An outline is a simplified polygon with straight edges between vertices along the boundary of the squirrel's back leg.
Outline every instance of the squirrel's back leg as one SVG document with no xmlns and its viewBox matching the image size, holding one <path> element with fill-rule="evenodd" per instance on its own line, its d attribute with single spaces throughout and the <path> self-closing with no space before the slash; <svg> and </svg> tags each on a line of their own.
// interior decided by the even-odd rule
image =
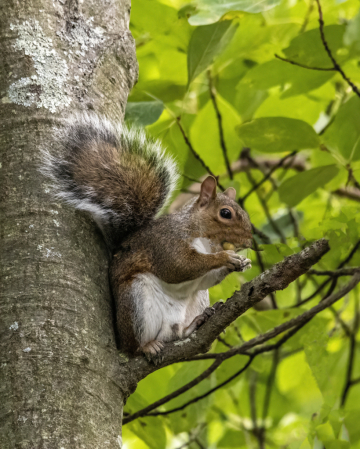
<svg viewBox="0 0 360 449">
<path fill-rule="evenodd" d="M 145 353 L 155 354 L 161 351 L 163 345 L 156 337 L 160 333 L 162 325 L 162 315 L 151 295 L 147 290 L 147 285 L 142 282 L 142 277 L 139 273 L 146 272 L 150 267 L 146 254 L 140 252 L 130 253 L 124 252 L 115 254 L 110 267 L 110 281 L 116 308 L 116 324 L 120 340 L 120 346 L 122 350 L 128 354 L 133 355 L 140 349 Z"/>
<path fill-rule="evenodd" d="M 133 355 L 140 350 L 145 353 L 156 354 L 163 348 L 162 340 L 156 338 L 162 329 L 162 316 L 155 304 L 151 307 L 151 302 L 145 300 L 146 291 L 142 287 L 141 283 L 135 278 L 132 282 L 119 285 L 119 288 L 114 292 L 114 296 L 116 304 L 116 323 L 120 339 L 120 345 L 122 350 L 128 354 Z"/>
</svg>

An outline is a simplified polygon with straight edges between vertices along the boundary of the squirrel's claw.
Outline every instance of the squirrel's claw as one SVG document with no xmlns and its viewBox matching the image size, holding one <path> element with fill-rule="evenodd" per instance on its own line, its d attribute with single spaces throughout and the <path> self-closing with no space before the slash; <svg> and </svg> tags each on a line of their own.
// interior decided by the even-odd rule
<svg viewBox="0 0 360 449">
<path fill-rule="evenodd" d="M 141 350 L 144 354 L 147 359 L 149 360 L 153 360 L 153 357 L 158 355 L 160 353 L 164 346 L 163 342 L 157 340 L 153 340 L 142 346 Z"/>
<path fill-rule="evenodd" d="M 196 322 L 196 327 L 199 327 L 207 321 L 211 316 L 215 314 L 216 311 L 214 307 L 207 307 L 201 315 L 199 315 L 195 318 Z"/>
<path fill-rule="evenodd" d="M 232 271 L 243 272 L 250 268 L 251 268 L 251 260 L 246 258 L 247 257 L 238 254 L 233 251 L 229 250 L 225 251 L 229 254 L 228 266 L 231 270 Z"/>
</svg>

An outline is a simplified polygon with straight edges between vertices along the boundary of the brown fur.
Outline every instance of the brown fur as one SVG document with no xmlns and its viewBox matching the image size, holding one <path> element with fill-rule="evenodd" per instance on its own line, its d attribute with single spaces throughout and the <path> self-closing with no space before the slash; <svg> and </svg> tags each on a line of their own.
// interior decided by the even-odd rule
<svg viewBox="0 0 360 449">
<path fill-rule="evenodd" d="M 111 269 L 111 278 L 118 311 L 117 315 L 119 332 L 124 345 L 124 349 L 131 353 L 138 344 L 129 343 L 134 334 L 129 328 L 132 318 L 127 314 L 132 312 L 131 305 L 125 303 L 131 299 L 128 295 L 128 289 L 136 275 L 142 273 L 152 273 L 159 278 L 168 283 L 179 283 L 195 279 L 202 276 L 213 269 L 231 265 L 229 261 L 229 253 L 222 249 L 222 245 L 225 241 L 233 244 L 237 249 L 251 247 L 251 224 L 248 216 L 233 199 L 223 193 L 215 196 L 210 196 L 205 204 L 201 201 L 201 196 L 177 212 L 152 221 L 123 241 L 121 249 L 113 258 Z M 212 241 L 213 254 L 201 254 L 190 245 L 196 237 L 203 237 Z M 226 206 L 236 213 L 231 220 L 225 220 L 219 216 L 219 211 Z"/>
<path fill-rule="evenodd" d="M 129 207 L 137 209 L 139 205 L 146 203 L 151 210 L 156 210 L 161 205 L 162 195 L 161 186 L 158 181 L 158 177 L 154 170 L 148 166 L 147 161 L 138 156 L 116 148 L 112 145 L 103 142 L 101 147 L 97 146 L 93 147 L 90 143 L 88 148 L 83 148 L 78 155 L 77 162 L 78 169 L 74 173 L 74 180 L 78 185 L 87 186 L 96 186 L 96 193 L 98 197 L 102 199 L 107 207 L 111 207 L 113 210 L 121 212 L 126 211 Z M 135 199 L 131 192 L 138 192 Z M 115 194 L 121 190 L 121 195 Z M 115 187 L 119 185 L 118 189 Z"/>
</svg>

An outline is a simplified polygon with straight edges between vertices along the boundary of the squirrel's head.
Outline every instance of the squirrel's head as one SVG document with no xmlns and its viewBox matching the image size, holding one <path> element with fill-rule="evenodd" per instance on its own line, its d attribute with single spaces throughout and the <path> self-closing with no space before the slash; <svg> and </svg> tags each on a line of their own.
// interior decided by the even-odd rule
<svg viewBox="0 0 360 449">
<path fill-rule="evenodd" d="M 236 250 L 252 247 L 252 226 L 248 215 L 239 205 L 236 201 L 236 190 L 230 187 L 221 193 L 216 194 L 217 181 L 213 176 L 209 176 L 202 182 L 200 194 L 195 204 L 198 211 L 201 222 L 206 225 L 201 227 L 205 231 L 203 236 L 209 239 L 214 243 L 222 245 L 226 242 L 233 244 Z"/>
</svg>

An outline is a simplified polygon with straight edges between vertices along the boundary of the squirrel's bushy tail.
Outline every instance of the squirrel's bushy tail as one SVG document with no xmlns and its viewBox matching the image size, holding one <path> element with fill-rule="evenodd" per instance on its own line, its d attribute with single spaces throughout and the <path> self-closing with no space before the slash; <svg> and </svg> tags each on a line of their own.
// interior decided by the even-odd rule
<svg viewBox="0 0 360 449">
<path fill-rule="evenodd" d="M 101 229 L 110 248 L 114 249 L 125 236 L 141 227 L 155 217 L 165 205 L 176 185 L 178 173 L 175 163 L 171 158 L 165 155 L 159 141 L 145 135 L 144 131 L 120 125 L 115 126 L 105 119 L 93 114 L 82 114 L 69 119 L 68 124 L 58 140 L 64 149 L 58 157 L 46 151 L 41 172 L 52 179 L 57 197 L 76 208 L 90 212 Z"/>
</svg>

